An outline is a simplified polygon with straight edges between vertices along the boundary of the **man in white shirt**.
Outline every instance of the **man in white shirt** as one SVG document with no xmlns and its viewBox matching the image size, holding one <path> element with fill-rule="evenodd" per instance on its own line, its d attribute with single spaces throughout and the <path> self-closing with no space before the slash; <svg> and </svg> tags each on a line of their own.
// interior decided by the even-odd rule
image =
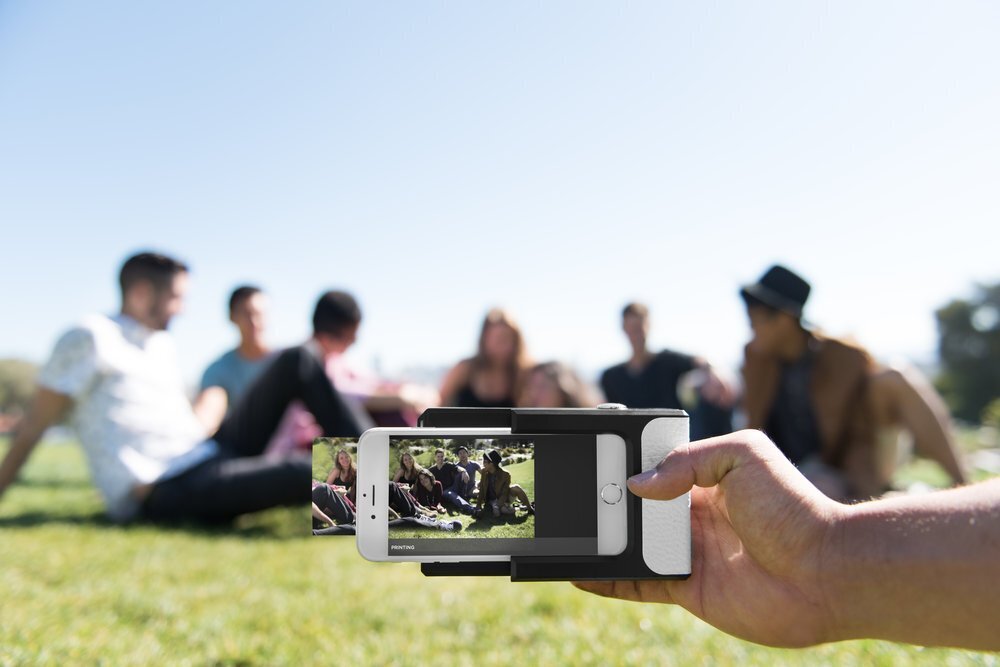
<svg viewBox="0 0 1000 667">
<path fill-rule="evenodd" d="M 156 520 L 190 519 L 217 521 L 278 505 L 307 503 L 311 464 L 309 453 L 292 454 L 273 461 L 260 455 L 289 401 L 300 397 L 330 435 L 357 435 L 357 427 L 322 368 L 331 333 L 317 330 L 309 344 L 282 352 L 212 437 L 196 417 L 185 393 L 172 339 L 166 330 L 171 319 L 181 311 L 188 280 L 188 267 L 170 257 L 146 252 L 127 259 L 121 271 L 122 308 L 117 316 L 91 316 L 62 336 L 40 374 L 38 391 L 0 466 L 0 497 L 11 483 L 47 428 L 69 412 L 87 457 L 89 469 L 113 520 L 126 521 L 141 517 Z"/>
</svg>

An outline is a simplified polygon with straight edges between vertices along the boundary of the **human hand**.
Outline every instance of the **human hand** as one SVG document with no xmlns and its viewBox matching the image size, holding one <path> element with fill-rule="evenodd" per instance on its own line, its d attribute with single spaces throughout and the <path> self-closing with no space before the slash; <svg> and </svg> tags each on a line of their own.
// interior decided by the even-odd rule
<svg viewBox="0 0 1000 667">
<path fill-rule="evenodd" d="M 636 601 L 677 604 L 725 632 L 755 642 L 778 646 L 803 646 L 838 639 L 833 612 L 826 593 L 825 576 L 831 555 L 829 545 L 835 525 L 847 508 L 823 496 L 796 469 L 762 432 L 745 431 L 691 443 L 670 452 L 656 468 L 628 479 L 629 490 L 645 499 L 668 500 L 691 490 L 692 574 L 687 580 L 576 582 L 578 588 L 600 595 Z"/>
<path fill-rule="evenodd" d="M 721 376 L 711 367 L 704 368 L 704 376 L 699 390 L 702 397 L 708 402 L 722 408 L 728 408 L 732 407 L 736 400 L 736 392 L 731 383 Z"/>
</svg>

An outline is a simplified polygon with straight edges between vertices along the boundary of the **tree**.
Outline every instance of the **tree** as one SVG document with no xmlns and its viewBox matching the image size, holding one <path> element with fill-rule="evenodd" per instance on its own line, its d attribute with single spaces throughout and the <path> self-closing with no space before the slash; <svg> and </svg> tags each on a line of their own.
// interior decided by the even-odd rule
<svg viewBox="0 0 1000 667">
<path fill-rule="evenodd" d="M 0 359 L 0 414 L 15 414 L 24 412 L 33 393 L 38 369 L 36 365 L 26 361 L 14 359 Z"/>
<path fill-rule="evenodd" d="M 938 348 L 941 370 L 937 385 L 956 417 L 976 423 L 984 418 L 984 409 L 1000 396 L 1000 283 L 992 285 L 979 285 L 972 299 L 956 299 L 936 311 L 939 339 Z"/>
</svg>

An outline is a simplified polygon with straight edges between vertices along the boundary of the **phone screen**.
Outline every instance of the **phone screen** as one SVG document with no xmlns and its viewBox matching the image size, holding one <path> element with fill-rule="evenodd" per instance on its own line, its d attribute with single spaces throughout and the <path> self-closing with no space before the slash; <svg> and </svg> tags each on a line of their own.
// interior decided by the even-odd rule
<svg viewBox="0 0 1000 667">
<path fill-rule="evenodd" d="M 487 437 L 464 436 L 428 438 L 390 437 L 389 479 L 397 478 L 401 481 L 389 484 L 389 507 L 399 516 L 388 521 L 388 555 L 588 555 L 597 553 L 596 439 L 594 435 L 546 435 L 511 435 Z"/>
</svg>

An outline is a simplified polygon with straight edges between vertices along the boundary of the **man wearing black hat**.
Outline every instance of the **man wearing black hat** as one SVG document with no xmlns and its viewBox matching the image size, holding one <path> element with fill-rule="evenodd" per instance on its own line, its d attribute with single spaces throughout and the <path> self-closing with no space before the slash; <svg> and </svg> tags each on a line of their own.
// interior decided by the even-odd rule
<svg viewBox="0 0 1000 667">
<path fill-rule="evenodd" d="M 494 517 L 498 517 L 502 514 L 513 515 L 515 511 L 512 504 L 512 500 L 518 500 L 526 507 L 528 514 L 535 514 L 535 508 L 526 493 L 520 485 L 511 483 L 511 474 L 501 467 L 502 455 L 495 449 L 483 455 L 483 470 L 477 502 L 477 511 L 491 510 Z"/>
<path fill-rule="evenodd" d="M 946 408 L 931 386 L 911 373 L 877 365 L 866 351 L 854 344 L 823 336 L 803 323 L 803 309 L 811 289 L 808 282 L 784 266 L 771 267 L 758 282 L 741 288 L 754 336 L 746 348 L 743 372 L 746 391 L 743 400 L 749 427 L 766 430 L 790 460 L 827 495 L 840 500 L 867 498 L 888 491 L 897 457 L 895 440 L 901 430 L 909 432 L 917 453 L 938 462 L 956 485 L 967 480 L 951 431 Z"/>
<path fill-rule="evenodd" d="M 786 267 L 774 265 L 756 282 L 741 289 L 754 337 L 746 347 L 743 373 L 745 385 L 744 406 L 749 427 L 765 430 L 789 459 L 825 494 L 839 500 L 866 498 L 883 493 L 887 480 L 881 480 L 877 464 L 876 431 L 869 404 L 870 378 L 874 370 L 874 363 L 866 351 L 852 344 L 823 336 L 807 327 L 803 321 L 803 309 L 811 289 L 809 283 Z"/>
</svg>

